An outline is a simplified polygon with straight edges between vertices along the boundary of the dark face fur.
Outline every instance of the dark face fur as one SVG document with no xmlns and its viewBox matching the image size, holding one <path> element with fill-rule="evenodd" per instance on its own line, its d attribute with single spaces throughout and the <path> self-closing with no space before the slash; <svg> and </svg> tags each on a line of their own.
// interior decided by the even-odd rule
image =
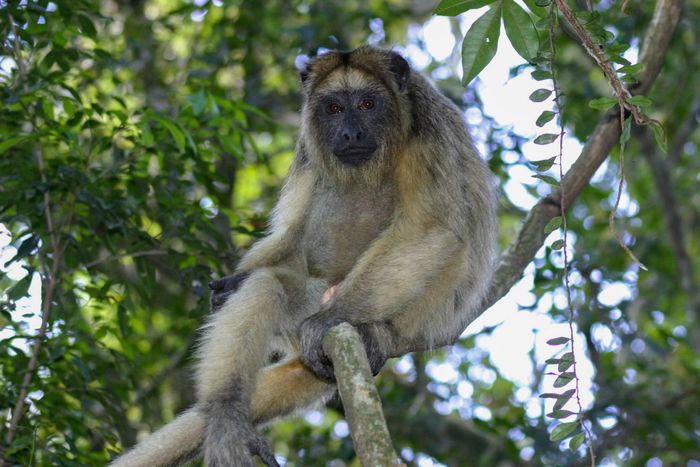
<svg viewBox="0 0 700 467">
<path fill-rule="evenodd" d="M 366 87 L 357 89 L 332 91 L 322 94 L 317 100 L 316 106 L 313 110 L 314 120 L 319 126 L 319 132 L 324 140 L 328 142 L 332 150 L 333 155 L 343 164 L 356 167 L 368 162 L 374 157 L 382 138 L 381 130 L 386 128 L 390 119 L 391 106 L 387 102 L 388 96 L 377 87 Z"/>
<path fill-rule="evenodd" d="M 410 70 L 406 61 L 396 53 L 370 48 L 362 48 L 350 53 L 332 52 L 313 60 L 301 74 L 305 92 L 306 144 L 317 159 L 331 173 L 342 178 L 367 173 L 383 174 L 391 164 L 392 155 L 400 147 L 405 120 L 405 93 Z"/>
</svg>

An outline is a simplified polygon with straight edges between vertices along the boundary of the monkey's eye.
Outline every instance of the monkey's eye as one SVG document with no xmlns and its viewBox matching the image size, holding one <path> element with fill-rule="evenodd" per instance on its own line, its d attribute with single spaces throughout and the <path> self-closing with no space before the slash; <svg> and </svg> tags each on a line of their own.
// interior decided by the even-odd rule
<svg viewBox="0 0 700 467">
<path fill-rule="evenodd" d="M 328 105 L 327 109 L 328 113 L 333 114 L 339 113 L 343 111 L 343 107 L 337 103 L 332 103 Z"/>
<path fill-rule="evenodd" d="M 363 99 L 360 103 L 359 105 L 359 109 L 364 110 L 370 110 L 374 108 L 374 101 L 371 99 Z"/>
</svg>

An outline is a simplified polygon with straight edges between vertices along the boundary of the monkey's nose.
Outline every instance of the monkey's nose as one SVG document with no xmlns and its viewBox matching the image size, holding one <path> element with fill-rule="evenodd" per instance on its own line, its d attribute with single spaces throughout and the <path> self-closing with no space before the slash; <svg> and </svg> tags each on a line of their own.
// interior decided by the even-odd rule
<svg viewBox="0 0 700 467">
<path fill-rule="evenodd" d="M 348 131 L 344 131 L 343 134 L 343 138 L 348 142 L 358 142 L 362 140 L 363 136 L 363 135 L 362 131 L 353 131 L 355 132 Z"/>
</svg>

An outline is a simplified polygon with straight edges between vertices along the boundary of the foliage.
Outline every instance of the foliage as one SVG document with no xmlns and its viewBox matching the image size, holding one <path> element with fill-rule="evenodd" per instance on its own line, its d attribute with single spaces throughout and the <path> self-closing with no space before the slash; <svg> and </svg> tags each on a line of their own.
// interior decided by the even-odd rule
<svg viewBox="0 0 700 467">
<path fill-rule="evenodd" d="M 319 47 L 354 47 L 369 40 L 386 45 L 403 43 L 425 50 L 414 26 L 431 13 L 414 2 L 269 1 L 40 1 L 0 3 L 0 103 L 0 409 L 4 454 L 12 465 L 100 465 L 193 402 L 189 371 L 196 330 L 208 308 L 207 280 L 230 271 L 240 253 L 261 232 L 293 150 L 299 95 L 293 67 L 297 53 L 317 54 Z M 577 313 L 576 334 L 593 369 L 593 402 L 587 410 L 596 455 L 609 463 L 637 465 L 656 457 L 669 466 L 700 459 L 699 407 L 695 389 L 700 383 L 700 290 L 698 274 L 700 207 L 697 188 L 700 100 L 700 63 L 694 50 L 700 34 L 700 4 L 689 0 L 660 76 L 647 101 L 633 101 L 667 128 L 666 155 L 657 150 L 652 130 L 631 125 L 626 151 L 626 188 L 620 213 L 625 241 L 650 270 L 643 273 L 619 247 L 606 222 L 619 180 L 617 150 L 568 213 L 572 303 Z M 501 327 L 494 325 L 442 352 L 402 357 L 381 374 L 379 385 L 391 434 L 398 452 L 410 463 L 432 458 L 449 465 L 573 465 L 584 455 L 581 436 L 574 436 L 572 450 L 549 440 L 568 437 L 569 407 L 543 389 L 543 374 L 554 367 L 565 379 L 570 371 L 567 351 L 543 357 L 535 346 L 527 353 L 533 369 L 529 381 L 515 381 L 484 351 L 484 342 L 493 342 Z M 495 53 L 502 20 L 508 40 L 527 63 L 512 71 L 550 80 L 549 70 L 534 66 L 542 56 L 548 2 L 500 0 L 442 0 L 436 12 L 449 15 L 484 6 L 479 30 L 464 35 L 469 82 Z M 546 193 L 560 166 L 546 145 L 530 160 L 524 153 L 527 138 L 499 125 L 483 112 L 478 83 L 465 91 L 452 73 L 440 84 L 457 102 L 478 112 L 475 128 L 502 187 L 517 183 L 515 172 L 530 166 L 535 177 L 523 186 L 534 198 Z M 556 77 L 563 94 L 563 121 L 567 134 L 584 142 L 612 99 L 605 77 L 571 36 L 557 32 Z M 325 412 L 276 424 L 269 433 L 277 453 L 291 465 L 346 465 L 355 459 L 337 400 Z M 633 12 L 623 13 L 615 2 L 593 2 L 596 10 L 586 25 L 618 68 L 622 82 L 635 80 L 634 53 L 649 22 L 654 2 L 636 2 Z M 562 302 L 561 240 L 556 233 L 537 256 L 527 279 L 532 300 L 521 301 L 519 313 L 533 320 L 567 321 Z M 501 208 L 502 244 L 510 241 L 525 212 L 506 188 Z M 10 419 L 27 374 L 32 374 L 25 410 L 9 445 Z M 35 371 L 28 371 L 43 310 L 47 319 Z M 545 109 L 536 123 L 546 132 L 556 113 Z M 533 93 L 533 101 L 552 102 L 546 86 Z M 424 70 L 444 79 L 440 63 L 430 62 Z M 557 232 L 563 219 L 555 218 L 546 231 Z M 550 414 L 565 421 L 554 433 Z"/>
</svg>

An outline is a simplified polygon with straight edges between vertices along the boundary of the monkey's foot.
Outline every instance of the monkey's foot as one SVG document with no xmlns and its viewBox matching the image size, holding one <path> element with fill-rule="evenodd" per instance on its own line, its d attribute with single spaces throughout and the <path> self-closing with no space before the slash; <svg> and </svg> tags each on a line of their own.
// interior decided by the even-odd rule
<svg viewBox="0 0 700 467">
<path fill-rule="evenodd" d="M 204 454 L 204 464 L 208 467 L 256 467 L 254 457 L 258 456 L 267 467 L 279 467 L 272 450 L 265 439 L 250 422 L 245 414 L 229 406 L 223 410 L 209 412 L 209 420 L 205 431 Z"/>
</svg>

